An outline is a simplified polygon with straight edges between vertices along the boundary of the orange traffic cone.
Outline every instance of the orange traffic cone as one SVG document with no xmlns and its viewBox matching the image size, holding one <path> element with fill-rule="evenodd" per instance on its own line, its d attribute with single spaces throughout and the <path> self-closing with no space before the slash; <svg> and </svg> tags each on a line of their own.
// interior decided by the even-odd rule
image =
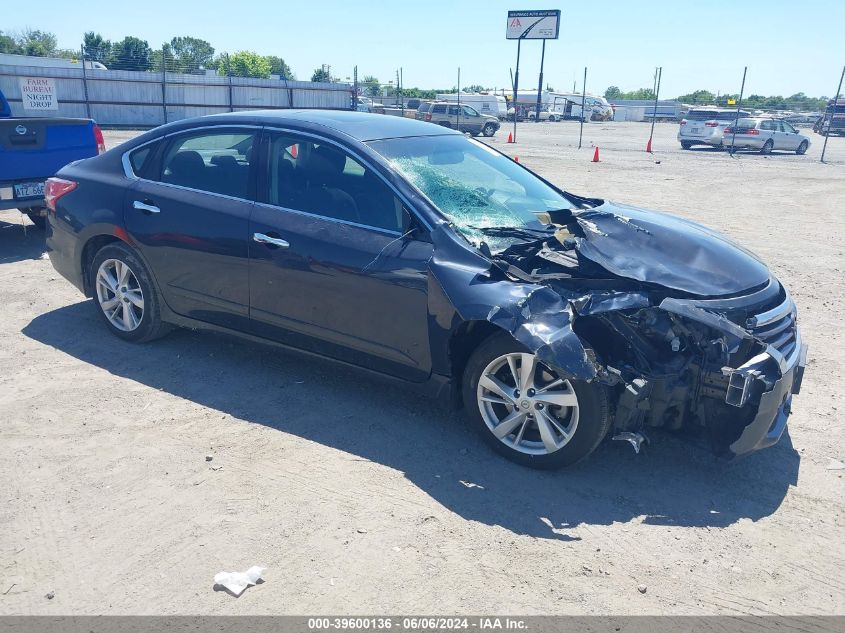
<svg viewBox="0 0 845 633">
<path fill-rule="evenodd" d="M 513 143 L 513 137 L 512 133 L 509 133 L 507 140 L 507 143 Z"/>
<path fill-rule="evenodd" d="M 652 150 L 652 138 L 650 137 L 647 144 L 646 151 L 648 153 L 653 153 Z"/>
<path fill-rule="evenodd" d="M 514 161 L 518 163 L 519 162 L 519 158 L 520 157 L 516 156 L 514 157 Z"/>
<path fill-rule="evenodd" d="M 599 159 L 599 148 L 597 145 L 595 148 L 594 155 L 592 161 L 593 162 L 600 162 Z"/>
</svg>

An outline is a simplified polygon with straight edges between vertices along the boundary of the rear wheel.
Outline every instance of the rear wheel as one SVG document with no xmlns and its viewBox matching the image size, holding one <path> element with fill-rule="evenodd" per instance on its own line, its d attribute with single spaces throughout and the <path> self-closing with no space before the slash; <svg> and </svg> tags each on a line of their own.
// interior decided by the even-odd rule
<svg viewBox="0 0 845 633">
<path fill-rule="evenodd" d="M 479 346 L 470 359 L 464 372 L 462 393 L 464 406 L 474 428 L 492 448 L 514 462 L 531 467 L 548 469 L 572 465 L 588 456 L 607 434 L 610 423 L 606 390 L 602 385 L 563 378 L 505 333 L 490 338 Z"/>
<path fill-rule="evenodd" d="M 40 207 L 38 208 L 29 208 L 24 211 L 29 218 L 38 229 L 44 230 L 46 226 L 46 217 L 43 213 L 44 207 Z"/>
<path fill-rule="evenodd" d="M 802 141 L 796 151 L 796 154 L 800 155 L 804 155 L 806 152 L 808 148 L 809 143 L 805 140 L 806 141 Z"/>
<path fill-rule="evenodd" d="M 121 243 L 113 243 L 105 246 L 94 257 L 90 271 L 90 277 L 94 286 L 94 298 L 97 305 L 97 310 L 111 332 L 120 338 L 132 342 L 146 342 L 164 335 L 171 327 L 161 321 L 160 303 L 150 274 L 143 263 L 131 248 Z"/>
<path fill-rule="evenodd" d="M 687 150 L 691 148 L 693 144 L 691 142 L 687 141 L 681 141 L 681 145 L 682 149 Z"/>
<path fill-rule="evenodd" d="M 773 147 L 773 143 L 772 139 L 768 139 L 764 144 L 760 150 L 760 154 L 766 155 L 771 154 Z"/>
</svg>

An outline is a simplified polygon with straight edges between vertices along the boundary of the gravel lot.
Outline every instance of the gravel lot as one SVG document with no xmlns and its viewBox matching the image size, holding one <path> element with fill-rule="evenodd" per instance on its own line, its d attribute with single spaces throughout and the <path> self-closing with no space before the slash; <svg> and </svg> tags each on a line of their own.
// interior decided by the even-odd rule
<svg viewBox="0 0 845 633">
<path fill-rule="evenodd" d="M 568 471 L 545 473 L 519 468 L 491 454 L 456 415 L 387 382 L 325 362 L 212 334 L 180 331 L 148 346 L 130 346 L 109 335 L 95 317 L 94 306 L 58 275 L 43 255 L 43 236 L 15 211 L 0 216 L 0 614 L 512 613 L 517 614 L 845 614 L 845 536 L 843 448 L 845 347 L 841 319 L 845 309 L 845 139 L 830 139 L 828 165 L 819 164 L 820 136 L 807 155 L 730 156 L 706 149 L 682 152 L 675 139 L 676 125 L 657 125 L 653 155 L 646 154 L 647 124 L 590 124 L 577 151 L 578 125 L 568 123 L 520 125 L 517 145 L 505 146 L 505 128 L 491 142 L 570 191 L 676 212 L 724 231 L 760 255 L 790 288 L 799 307 L 810 359 L 802 393 L 795 401 L 789 437 L 739 463 L 726 464 L 677 439 L 658 433 L 639 457 L 625 443 L 605 442 L 588 462 Z M 211 589 L 216 571 L 245 569 L 255 564 L 266 565 L 265 581 L 236 598 Z M 109 147 L 135 133 L 107 132 Z M 601 147 L 601 163 L 591 163 L 594 142 Z"/>
</svg>

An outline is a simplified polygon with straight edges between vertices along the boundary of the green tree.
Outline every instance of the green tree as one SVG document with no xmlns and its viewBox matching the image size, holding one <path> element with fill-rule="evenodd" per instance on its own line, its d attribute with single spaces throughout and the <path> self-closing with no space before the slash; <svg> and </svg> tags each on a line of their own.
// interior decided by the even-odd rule
<svg viewBox="0 0 845 633">
<path fill-rule="evenodd" d="M 111 69 L 118 70 L 141 71 L 149 70 L 152 66 L 152 52 L 147 41 L 131 36 L 127 36 L 122 40 L 113 44 L 112 51 L 110 56 L 106 65 Z"/>
<path fill-rule="evenodd" d="M 271 69 L 271 65 L 267 58 L 259 55 L 253 52 L 245 51 L 240 51 L 230 55 L 224 54 L 218 57 L 218 73 L 224 75 L 238 77 L 269 78 Z"/>
<path fill-rule="evenodd" d="M 11 35 L 0 31 L 0 53 L 15 54 L 23 54 L 23 51 L 19 45 L 17 39 Z"/>
<path fill-rule="evenodd" d="M 49 57 L 55 55 L 57 48 L 57 43 L 56 36 L 51 33 L 27 28 L 17 38 L 18 45 L 25 55 L 44 57 Z"/>
<path fill-rule="evenodd" d="M 478 93 L 483 92 L 487 89 L 480 85 L 470 85 L 463 88 L 462 92 L 471 93 Z"/>
<path fill-rule="evenodd" d="M 320 68 L 316 69 L 312 75 L 311 80 L 313 82 L 331 82 L 332 80 L 328 69 L 325 65 Z"/>
<path fill-rule="evenodd" d="M 271 75 L 278 75 L 282 78 L 287 79 L 295 79 L 293 72 L 289 65 L 285 62 L 283 58 L 276 56 L 265 56 L 265 58 L 270 64 L 271 69 L 270 72 Z"/>
<path fill-rule="evenodd" d="M 105 39 L 98 33 L 91 31 L 85 33 L 83 37 L 83 49 L 84 55 L 87 60 L 105 64 L 109 58 L 111 53 L 112 45 L 110 41 Z"/>
<path fill-rule="evenodd" d="M 620 99 L 622 92 L 619 87 L 615 86 L 609 86 L 604 93 L 604 97 L 609 100 Z"/>
<path fill-rule="evenodd" d="M 381 86 L 377 77 L 369 75 L 363 77 L 361 84 L 365 93 L 366 94 L 371 97 L 375 97 L 381 95 Z"/>
<path fill-rule="evenodd" d="M 715 103 L 716 98 L 715 94 L 706 90 L 697 90 L 691 93 L 679 96 L 675 99 L 681 102 L 698 105 L 706 105 Z"/>
<path fill-rule="evenodd" d="M 173 67 L 168 65 L 168 70 L 185 73 L 195 72 L 207 68 L 213 60 L 215 50 L 208 41 L 188 36 L 173 37 L 168 47 L 173 57 Z"/>
</svg>

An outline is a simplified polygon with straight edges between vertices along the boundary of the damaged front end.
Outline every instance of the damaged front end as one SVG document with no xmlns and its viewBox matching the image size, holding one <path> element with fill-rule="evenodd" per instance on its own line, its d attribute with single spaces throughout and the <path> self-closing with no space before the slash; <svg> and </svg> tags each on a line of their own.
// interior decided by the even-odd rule
<svg viewBox="0 0 845 633">
<path fill-rule="evenodd" d="M 568 378 L 607 385 L 614 405 L 613 434 L 639 447 L 643 431 L 658 427 L 706 438 L 714 452 L 730 459 L 776 443 L 785 429 L 793 394 L 799 393 L 806 361 L 806 346 L 801 342 L 794 303 L 780 284 L 754 256 L 707 229 L 672 217 L 585 199 L 584 210 L 549 216 L 550 233 L 532 236 L 526 232 L 494 256 L 484 243 L 467 250 L 455 233 L 442 227 L 435 231 L 431 274 L 462 321 L 484 320 L 506 331 L 558 373 Z"/>
</svg>

